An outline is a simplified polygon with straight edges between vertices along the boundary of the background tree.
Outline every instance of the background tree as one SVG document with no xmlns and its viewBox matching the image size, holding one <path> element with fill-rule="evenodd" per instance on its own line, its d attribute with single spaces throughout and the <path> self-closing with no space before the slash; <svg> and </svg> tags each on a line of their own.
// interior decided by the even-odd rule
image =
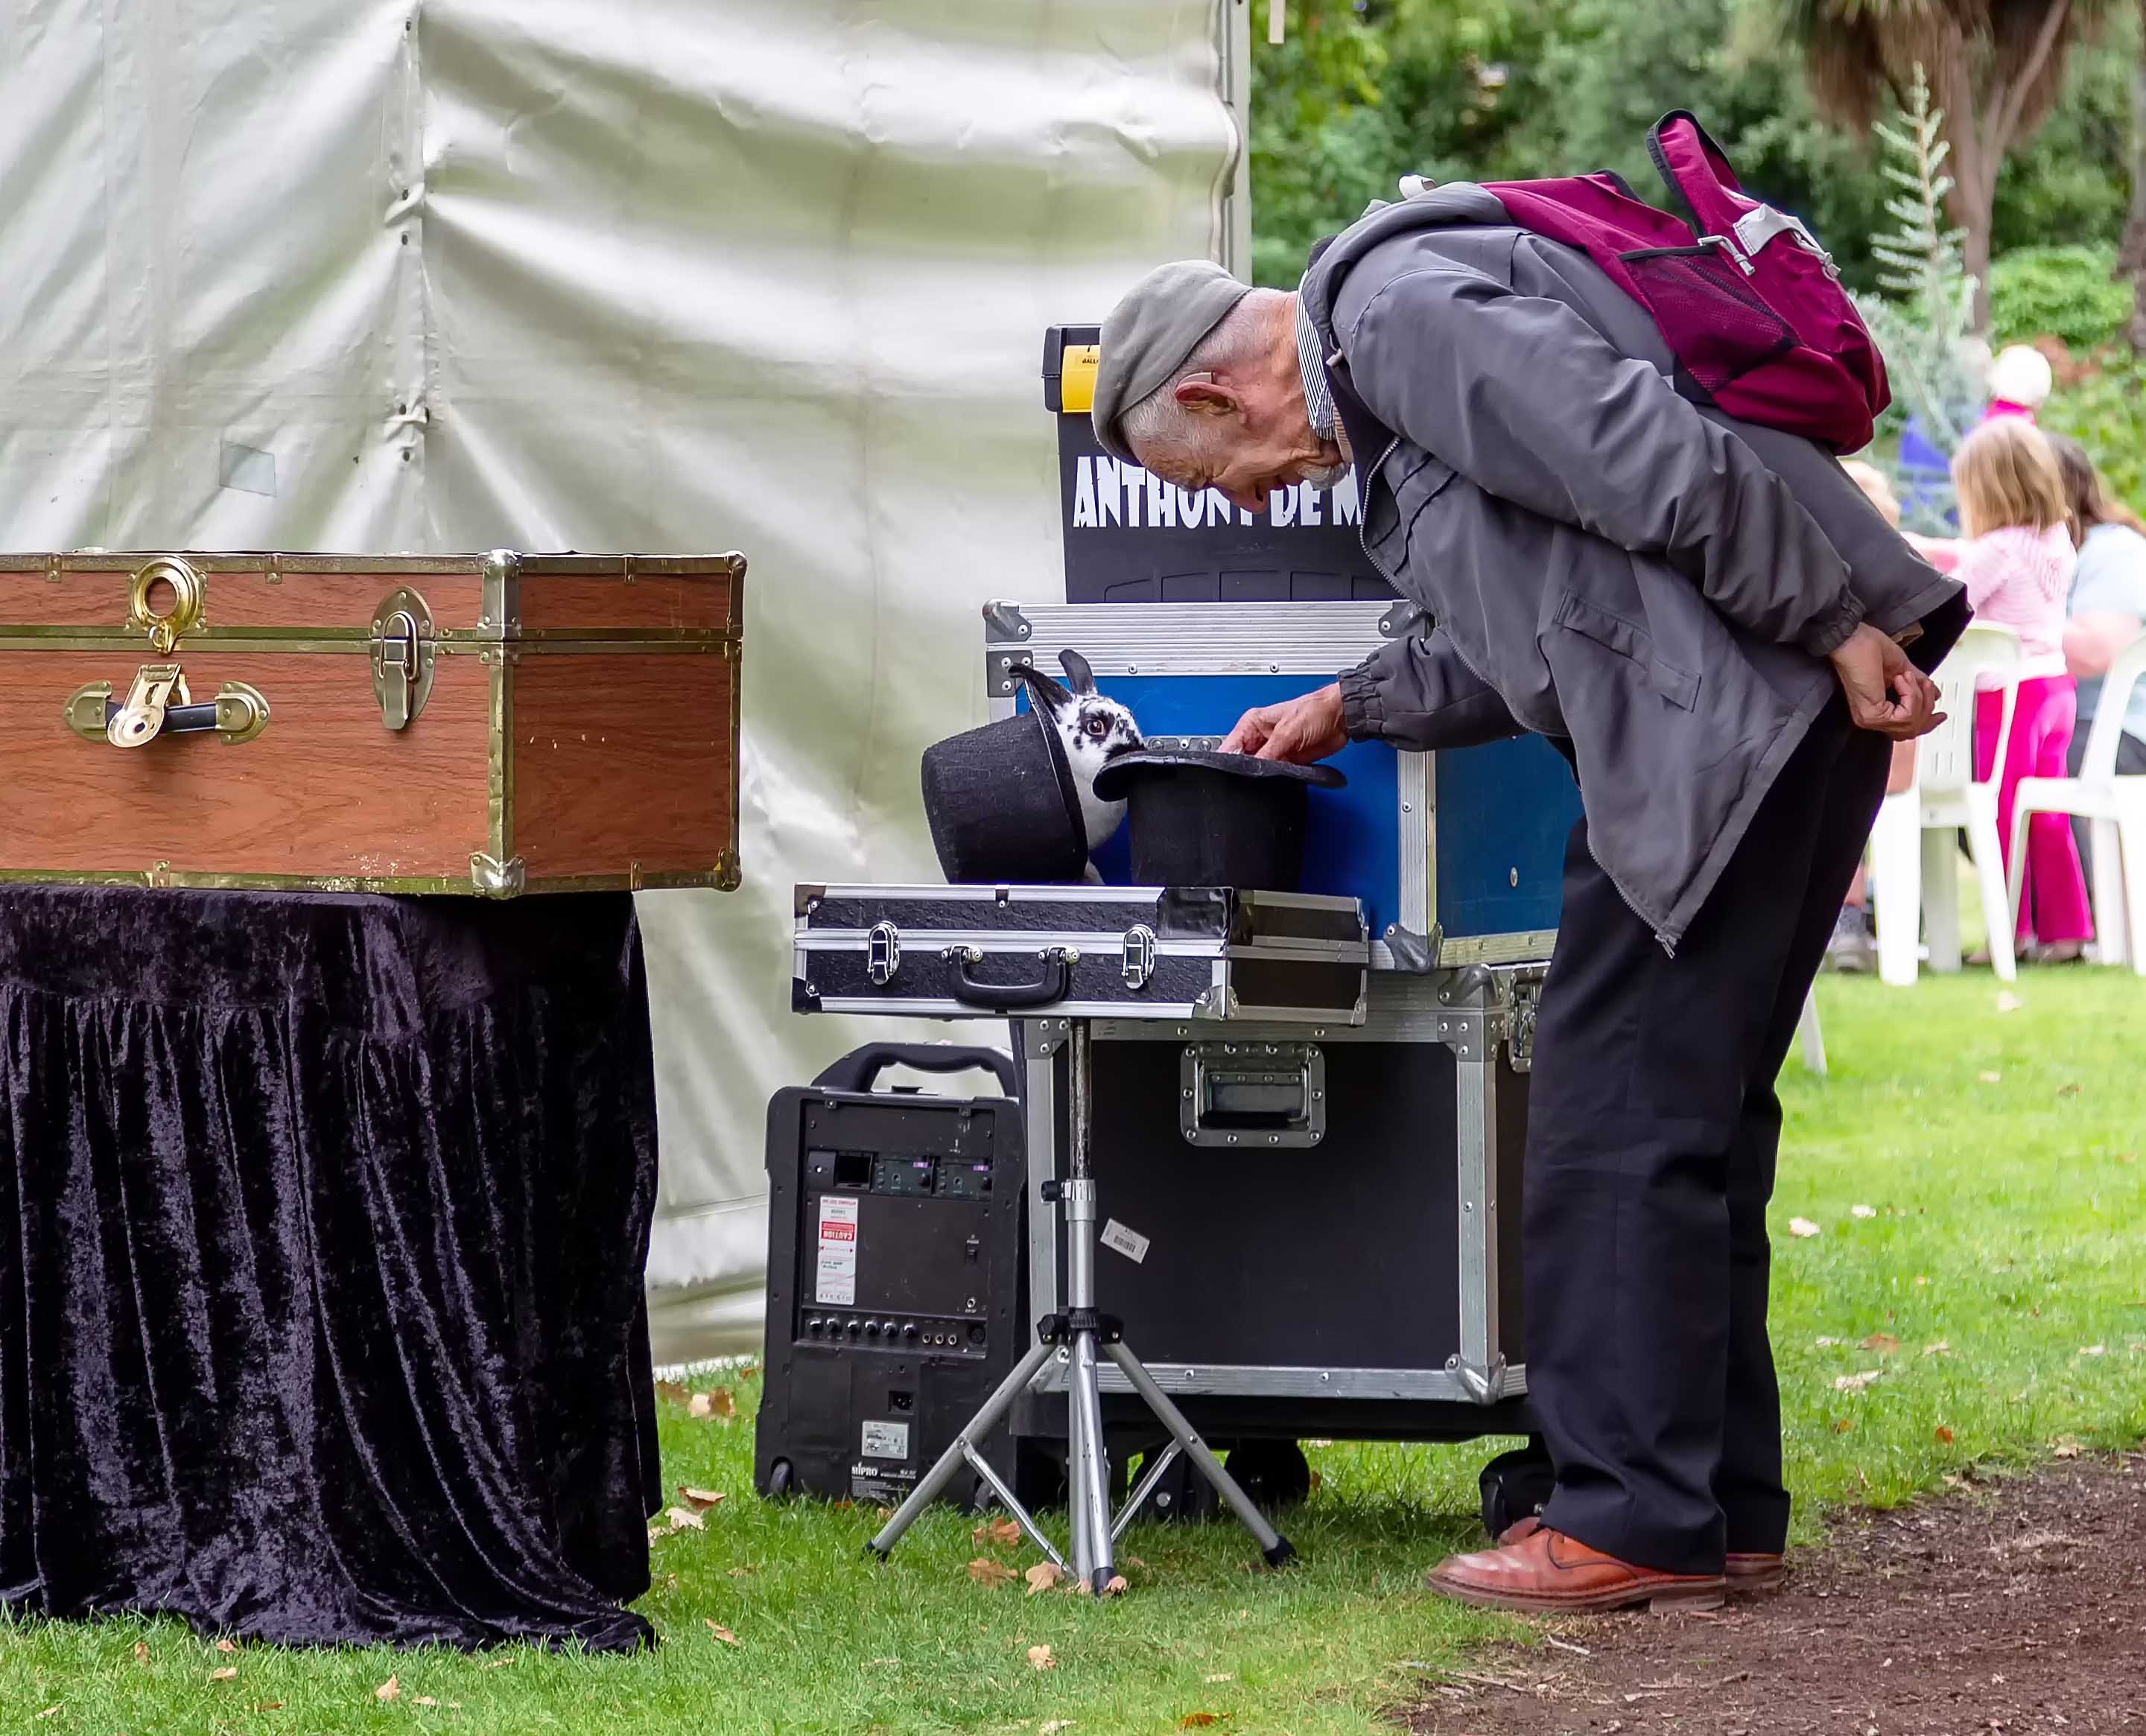
<svg viewBox="0 0 2146 1736">
<path fill-rule="evenodd" d="M 2130 197 L 2128 219 L 2118 260 L 2118 270 L 2134 278 L 2134 307 L 2127 333 L 2132 348 L 2146 358 L 2146 0 L 2139 0 L 2135 19 L 2139 42 L 2130 68 L 2131 136 L 2129 153 Z"/>
<path fill-rule="evenodd" d="M 1986 324 L 1994 213 L 1999 178 L 2009 152 L 2040 125 L 2063 92 L 2070 48 L 2099 21 L 2105 0 L 1782 0 L 1789 34 L 1802 47 L 1810 86 L 1823 109 L 1866 133 L 1889 104 L 1899 106 L 1918 64 L 1927 67 L 1934 103 L 1948 115 L 1953 180 L 1948 209 L 1963 232 L 1964 268 L 1979 282 L 1976 322 Z"/>
</svg>

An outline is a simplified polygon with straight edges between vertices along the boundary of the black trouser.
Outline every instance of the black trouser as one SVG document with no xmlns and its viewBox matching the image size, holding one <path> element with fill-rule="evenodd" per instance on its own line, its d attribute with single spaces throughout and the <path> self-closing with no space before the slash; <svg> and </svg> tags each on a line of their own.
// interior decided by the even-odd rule
<svg viewBox="0 0 2146 1736">
<path fill-rule="evenodd" d="M 2119 736 L 2115 771 L 2119 776 L 2146 775 L 2146 741 L 2127 731 Z M 2079 776 L 2092 723 L 2089 718 L 2080 718 L 2076 725 L 2068 751 L 2067 762 L 2069 776 Z M 2091 885 L 2091 822 L 2074 816 L 2071 822 L 2082 864 L 2089 869 Z M 2094 913 L 2098 933 L 2101 921 L 2101 912 Z"/>
<path fill-rule="evenodd" d="M 1766 1325 L 1769 1255 L 1764 1216 L 1774 1184 L 1781 1115 L 1774 1086 L 1885 788 L 1889 742 L 1850 726 L 1837 698 L 1780 773 L 1724 873 L 1672 959 L 1591 858 L 1582 821 L 1567 846 L 1560 935 L 1541 998 L 1535 1040 L 1525 1175 L 1525 1275 L 1529 1385 L 1558 1476 L 1545 1523 L 1616 1558 L 1664 1571 L 1719 1572 L 1724 1552 L 1777 1552 L 1785 1541 L 1790 1500 L 1782 1484 L 1779 1397 Z"/>
</svg>

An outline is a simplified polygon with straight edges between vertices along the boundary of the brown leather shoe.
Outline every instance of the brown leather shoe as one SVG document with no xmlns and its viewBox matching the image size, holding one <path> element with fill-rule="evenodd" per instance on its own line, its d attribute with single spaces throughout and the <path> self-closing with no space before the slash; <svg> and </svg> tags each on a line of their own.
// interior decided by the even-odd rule
<svg viewBox="0 0 2146 1736">
<path fill-rule="evenodd" d="M 1631 1565 L 1538 1524 L 1525 1537 L 1489 1551 L 1450 1557 L 1430 1571 L 1425 1580 L 1430 1589 L 1470 1604 L 1523 1612 L 1595 1613 L 1642 1604 L 1655 1609 L 1709 1609 L 1720 1606 L 1724 1598 L 1724 1576 L 1669 1574 Z"/>
<path fill-rule="evenodd" d="M 1779 1554 L 1729 1553 L 1725 1559 L 1724 1577 L 1728 1591 L 1736 1594 L 1754 1594 L 1777 1589 L 1787 1578 L 1784 1556 Z"/>
</svg>

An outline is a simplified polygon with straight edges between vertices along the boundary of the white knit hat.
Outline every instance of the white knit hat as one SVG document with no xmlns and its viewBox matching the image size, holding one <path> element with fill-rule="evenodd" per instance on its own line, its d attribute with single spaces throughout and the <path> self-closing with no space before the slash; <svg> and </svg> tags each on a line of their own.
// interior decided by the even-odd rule
<svg viewBox="0 0 2146 1736">
<path fill-rule="evenodd" d="M 2029 345 L 2010 345 L 1998 353 L 1991 366 L 1987 383 L 1991 398 L 2036 410 L 2049 399 L 2054 382 L 2050 362 L 2039 351 Z"/>
</svg>

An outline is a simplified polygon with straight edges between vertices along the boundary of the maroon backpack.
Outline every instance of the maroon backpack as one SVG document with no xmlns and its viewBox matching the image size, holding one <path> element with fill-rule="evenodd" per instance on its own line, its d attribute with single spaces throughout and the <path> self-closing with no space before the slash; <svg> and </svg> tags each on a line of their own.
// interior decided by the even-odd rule
<svg viewBox="0 0 2146 1736">
<path fill-rule="evenodd" d="M 1649 132 L 1649 153 L 1694 226 L 1639 201 L 1620 178 L 1610 173 L 1486 185 L 1520 227 L 1580 249 L 1649 312 L 1689 380 L 1708 402 L 1737 418 L 1805 436 L 1844 454 L 1869 444 L 1875 417 L 1891 400 L 1884 362 L 1828 255 L 1801 222 L 1744 194 L 1723 152 L 1689 112 L 1669 114 Z"/>
</svg>

